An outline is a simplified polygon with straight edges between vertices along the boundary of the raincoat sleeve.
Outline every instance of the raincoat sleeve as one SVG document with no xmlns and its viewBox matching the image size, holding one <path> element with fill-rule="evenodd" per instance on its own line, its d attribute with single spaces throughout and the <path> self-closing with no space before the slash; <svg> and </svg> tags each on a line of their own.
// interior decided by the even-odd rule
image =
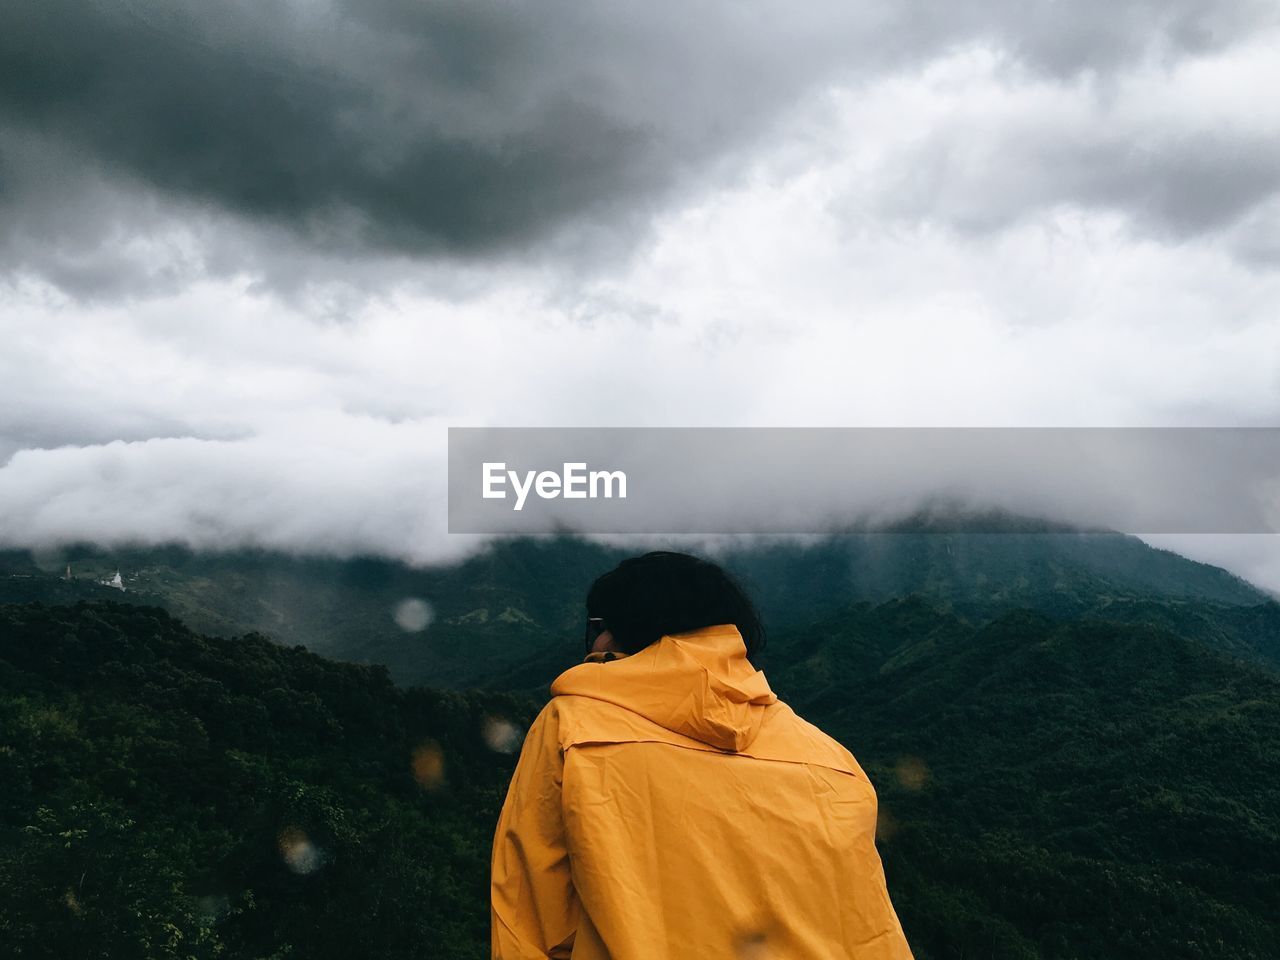
<svg viewBox="0 0 1280 960">
<path fill-rule="evenodd" d="M 493 843 L 491 870 L 491 960 L 544 960 L 548 958 L 569 958 L 577 929 L 579 908 L 571 877 L 561 803 L 563 756 L 559 740 L 559 718 L 554 700 L 543 709 L 529 729 L 499 817 Z"/>
</svg>

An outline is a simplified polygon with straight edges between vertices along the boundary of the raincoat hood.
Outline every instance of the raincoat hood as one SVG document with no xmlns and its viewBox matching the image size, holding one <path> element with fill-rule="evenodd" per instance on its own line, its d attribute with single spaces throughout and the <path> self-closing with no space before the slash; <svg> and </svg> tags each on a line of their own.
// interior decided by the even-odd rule
<svg viewBox="0 0 1280 960">
<path fill-rule="evenodd" d="M 587 660 L 563 672 L 550 686 L 551 695 L 576 695 L 612 703 L 627 709 L 667 729 L 727 751 L 742 751 L 751 745 L 760 731 L 766 708 L 778 700 L 762 672 L 750 665 L 739 629 L 731 623 L 665 636 L 636 654 L 607 657 L 592 653 Z"/>
</svg>

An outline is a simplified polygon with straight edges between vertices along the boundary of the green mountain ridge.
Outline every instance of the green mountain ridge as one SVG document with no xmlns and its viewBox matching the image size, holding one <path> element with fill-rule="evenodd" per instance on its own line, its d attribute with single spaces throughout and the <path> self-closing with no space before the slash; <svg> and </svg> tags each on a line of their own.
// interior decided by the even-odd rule
<svg viewBox="0 0 1280 960">
<path fill-rule="evenodd" d="M 568 536 L 497 541 L 460 563 L 418 569 L 382 557 L 299 557 L 252 550 L 207 554 L 174 547 L 120 549 L 72 548 L 38 563 L 28 551 L 0 551 L 0 602 L 64 603 L 103 598 L 163 607 L 203 634 L 230 637 L 254 631 L 337 659 L 387 665 L 396 681 L 407 686 L 535 688 L 578 659 L 585 592 L 593 579 L 632 553 Z M 1121 534 L 1039 531 L 1033 521 L 1020 521 L 1007 532 L 937 533 L 925 532 L 853 533 L 806 544 L 784 542 L 729 549 L 718 558 L 753 593 L 770 628 L 783 630 L 812 622 L 855 601 L 880 602 L 915 594 L 969 622 L 981 623 L 1011 609 L 1031 608 L 1059 618 L 1104 617 L 1134 621 L 1150 615 L 1147 602 L 1195 604 L 1200 611 L 1198 635 L 1255 660 L 1280 666 L 1280 606 L 1269 595 L 1226 571 L 1159 550 Z M 396 609 L 405 600 L 423 600 L 430 615 L 420 632 L 397 626 Z M 121 570 L 125 592 L 95 582 Z M 77 580 L 62 581 L 68 561 Z"/>
<path fill-rule="evenodd" d="M 778 695 L 852 749 L 876 784 L 891 841 L 882 846 L 900 914 L 918 955 L 1035 957 L 1270 956 L 1280 937 L 1280 754 L 1280 679 L 1272 672 L 1157 626 L 1109 621 L 1056 621 L 1034 611 L 1012 611 L 977 629 L 911 598 L 875 607 L 860 603 L 812 630 L 781 637 L 775 651 L 782 667 L 770 676 Z"/>
<path fill-rule="evenodd" d="M 0 940 L 8 957 L 251 958 L 479 958 L 487 941 L 487 854 L 494 822 L 514 761 L 509 740 L 486 735 L 492 722 L 528 725 L 535 706 L 500 694 L 397 689 L 384 668 L 333 662 L 252 634 L 230 640 L 197 635 L 159 608 L 108 603 L 0 605 L 0 886 Z"/>
</svg>

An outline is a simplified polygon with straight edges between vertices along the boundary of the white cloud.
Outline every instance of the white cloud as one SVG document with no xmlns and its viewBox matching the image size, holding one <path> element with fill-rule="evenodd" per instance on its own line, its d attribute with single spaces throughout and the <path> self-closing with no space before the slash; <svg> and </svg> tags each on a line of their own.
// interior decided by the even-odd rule
<svg viewBox="0 0 1280 960">
<path fill-rule="evenodd" d="M 1273 148 L 1280 125 L 1262 90 L 1274 87 L 1276 34 L 1260 32 L 1238 45 L 1164 62 L 1141 57 L 1112 72 L 1046 73 L 994 42 L 950 48 L 921 69 L 869 75 L 806 100 L 755 159 L 652 218 L 650 241 L 609 269 L 544 259 L 486 264 L 302 255 L 277 235 L 183 208 L 158 206 L 151 240 L 116 249 L 86 247 L 95 271 L 152 269 L 173 280 L 109 302 L 86 303 L 31 277 L 0 293 L 0 539 L 11 543 L 82 537 L 186 540 L 201 545 L 252 543 L 285 549 L 377 550 L 414 559 L 452 555 L 476 541 L 443 534 L 443 455 L 447 425 L 1007 425 L 1011 426 L 1272 425 L 1280 405 L 1280 282 L 1274 198 L 1267 200 L 1266 157 L 1238 151 Z M 1249 189 L 1257 204 L 1235 222 L 1230 202 L 1206 218 L 1195 212 L 1213 197 L 1181 198 L 1143 182 L 1141 174 L 1193 191 Z M 309 279 L 322 264 L 326 282 L 265 287 L 235 252 L 257 251 Z M 1236 565 L 1280 587 L 1280 571 L 1253 540 Z M 1130 143 L 1152 147 L 1141 165 L 1125 154 Z M 1239 170 L 1261 172 L 1247 184 L 1229 182 Z M 1233 547 L 1214 554 L 1230 568 Z"/>
</svg>

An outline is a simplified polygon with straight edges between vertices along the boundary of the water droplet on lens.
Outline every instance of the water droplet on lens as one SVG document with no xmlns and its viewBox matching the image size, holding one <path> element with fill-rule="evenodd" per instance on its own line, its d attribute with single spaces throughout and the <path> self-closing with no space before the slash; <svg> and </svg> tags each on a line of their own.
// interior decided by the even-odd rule
<svg viewBox="0 0 1280 960">
<path fill-rule="evenodd" d="M 406 632 L 415 633 L 423 631 L 434 619 L 434 612 L 431 606 L 426 600 L 414 597 L 404 599 L 397 603 L 393 611 L 393 619 L 400 628 Z"/>
<path fill-rule="evenodd" d="M 484 722 L 483 733 L 484 740 L 491 750 L 502 753 L 513 753 L 520 744 L 522 739 L 521 731 L 516 725 L 504 719 L 495 717 L 487 717 Z"/>
<path fill-rule="evenodd" d="M 927 766 L 921 758 L 913 756 L 904 756 L 898 760 L 894 771 L 899 784 L 905 789 L 915 791 L 922 790 L 929 777 L 929 771 Z"/>
<path fill-rule="evenodd" d="M 445 766 L 443 752 L 438 744 L 433 741 L 429 741 L 417 747 L 413 752 L 411 760 L 411 768 L 415 779 L 421 788 L 433 791 L 443 785 L 445 777 Z"/>
<path fill-rule="evenodd" d="M 303 875 L 312 873 L 324 864 L 327 858 L 324 851 L 315 845 L 303 831 L 296 827 L 287 827 L 280 834 L 278 839 L 280 852 L 287 866 L 296 874 Z"/>
</svg>

